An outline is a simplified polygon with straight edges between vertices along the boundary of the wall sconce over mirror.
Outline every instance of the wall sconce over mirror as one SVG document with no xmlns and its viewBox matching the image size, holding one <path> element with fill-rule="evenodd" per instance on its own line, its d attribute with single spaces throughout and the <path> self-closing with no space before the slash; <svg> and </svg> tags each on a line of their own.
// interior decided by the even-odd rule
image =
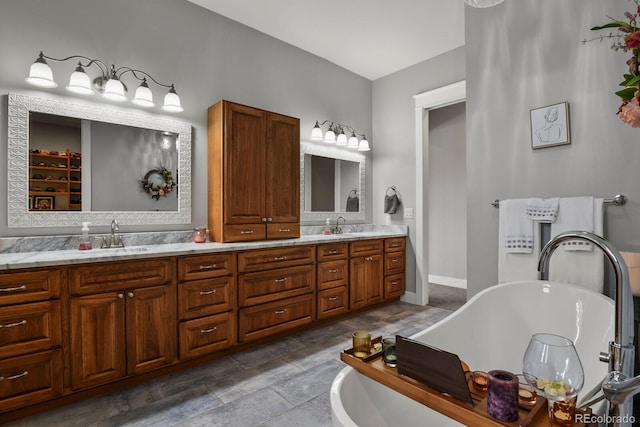
<svg viewBox="0 0 640 427">
<path fill-rule="evenodd" d="M 356 149 L 359 151 L 370 151 L 370 147 L 365 135 L 357 133 L 353 127 L 328 120 L 326 120 L 321 123 L 317 122 L 312 130 L 310 139 L 313 141 L 324 141 L 325 143 L 334 144 L 352 149 Z M 323 134 L 322 126 L 326 125 L 328 123 L 329 125 L 327 131 Z M 357 136 L 361 136 L 362 138 L 359 142 Z M 348 138 L 345 129 L 350 135 Z"/>
<path fill-rule="evenodd" d="M 147 79 L 159 86 L 170 89 L 165 95 L 162 109 L 169 112 L 183 112 L 180 99 L 175 90 L 173 83 L 165 84 L 160 82 L 144 71 L 123 66 L 117 68 L 112 64 L 110 68 L 102 61 L 79 55 L 74 55 L 59 59 L 44 55 L 42 50 L 35 62 L 31 65 L 29 75 L 25 80 L 29 84 L 44 88 L 54 88 L 58 86 L 53 77 L 53 73 L 46 60 L 61 62 L 78 58 L 77 66 L 70 76 L 69 83 L 65 88 L 70 92 L 83 95 L 90 95 L 97 91 L 106 98 L 113 101 L 122 102 L 127 100 L 126 93 L 128 89 L 121 80 L 124 75 L 130 74 L 140 83 L 131 101 L 137 105 L 144 107 L 154 107 L 153 95 L 148 83 Z M 94 66 L 100 70 L 101 74 L 93 80 L 86 74 L 85 68 Z"/>
</svg>

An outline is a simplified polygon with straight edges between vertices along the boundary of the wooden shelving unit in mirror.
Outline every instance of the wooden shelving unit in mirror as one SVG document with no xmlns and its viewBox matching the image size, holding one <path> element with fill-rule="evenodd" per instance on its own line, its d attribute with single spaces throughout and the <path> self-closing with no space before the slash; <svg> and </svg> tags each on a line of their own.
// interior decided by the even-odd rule
<svg viewBox="0 0 640 427">
<path fill-rule="evenodd" d="M 51 210 L 70 211 L 81 210 L 82 206 L 81 195 L 81 179 L 82 163 L 81 154 L 68 149 L 62 151 L 32 148 L 29 151 L 29 211 L 44 211 Z"/>
</svg>

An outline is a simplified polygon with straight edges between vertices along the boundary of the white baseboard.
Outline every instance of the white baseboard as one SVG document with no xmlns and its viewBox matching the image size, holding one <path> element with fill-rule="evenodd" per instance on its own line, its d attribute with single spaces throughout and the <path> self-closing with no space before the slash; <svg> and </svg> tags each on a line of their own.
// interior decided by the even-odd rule
<svg viewBox="0 0 640 427">
<path fill-rule="evenodd" d="M 431 283 L 465 289 L 467 289 L 467 281 L 464 279 L 460 279 L 443 276 L 433 275 L 429 274 L 428 279 L 429 283 Z"/>
<path fill-rule="evenodd" d="M 401 296 L 400 300 L 403 302 L 406 302 L 412 304 L 417 304 L 417 297 L 416 293 L 412 292 L 405 292 L 405 294 Z"/>
</svg>

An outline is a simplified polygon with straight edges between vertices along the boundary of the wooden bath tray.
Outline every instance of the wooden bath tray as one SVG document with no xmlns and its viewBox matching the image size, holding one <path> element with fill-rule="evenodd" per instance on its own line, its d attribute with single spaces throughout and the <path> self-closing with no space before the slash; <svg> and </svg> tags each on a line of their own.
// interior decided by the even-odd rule
<svg viewBox="0 0 640 427">
<path fill-rule="evenodd" d="M 539 396 L 536 404 L 529 408 L 519 407 L 519 420 L 510 423 L 498 421 L 490 416 L 487 411 L 486 393 L 475 390 L 469 381 L 469 386 L 474 404 L 472 405 L 447 396 L 409 377 L 397 374 L 397 368 L 392 368 L 385 365 L 379 353 L 364 360 L 353 356 L 352 349 L 342 350 L 340 357 L 342 361 L 354 368 L 358 372 L 432 409 L 468 426 L 486 427 L 484 426 L 508 426 L 512 427 L 525 426 L 537 427 L 550 425 L 547 412 L 547 403 L 545 397 Z M 574 426 L 582 426 L 585 424 L 574 424 Z"/>
</svg>

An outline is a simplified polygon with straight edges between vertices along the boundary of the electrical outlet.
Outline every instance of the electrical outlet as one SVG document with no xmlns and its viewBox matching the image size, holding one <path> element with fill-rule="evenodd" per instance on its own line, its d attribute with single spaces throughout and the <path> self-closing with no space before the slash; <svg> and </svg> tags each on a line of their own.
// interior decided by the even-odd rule
<svg viewBox="0 0 640 427">
<path fill-rule="evenodd" d="M 404 208 L 404 218 L 407 219 L 412 219 L 413 217 L 413 208 Z"/>
</svg>

